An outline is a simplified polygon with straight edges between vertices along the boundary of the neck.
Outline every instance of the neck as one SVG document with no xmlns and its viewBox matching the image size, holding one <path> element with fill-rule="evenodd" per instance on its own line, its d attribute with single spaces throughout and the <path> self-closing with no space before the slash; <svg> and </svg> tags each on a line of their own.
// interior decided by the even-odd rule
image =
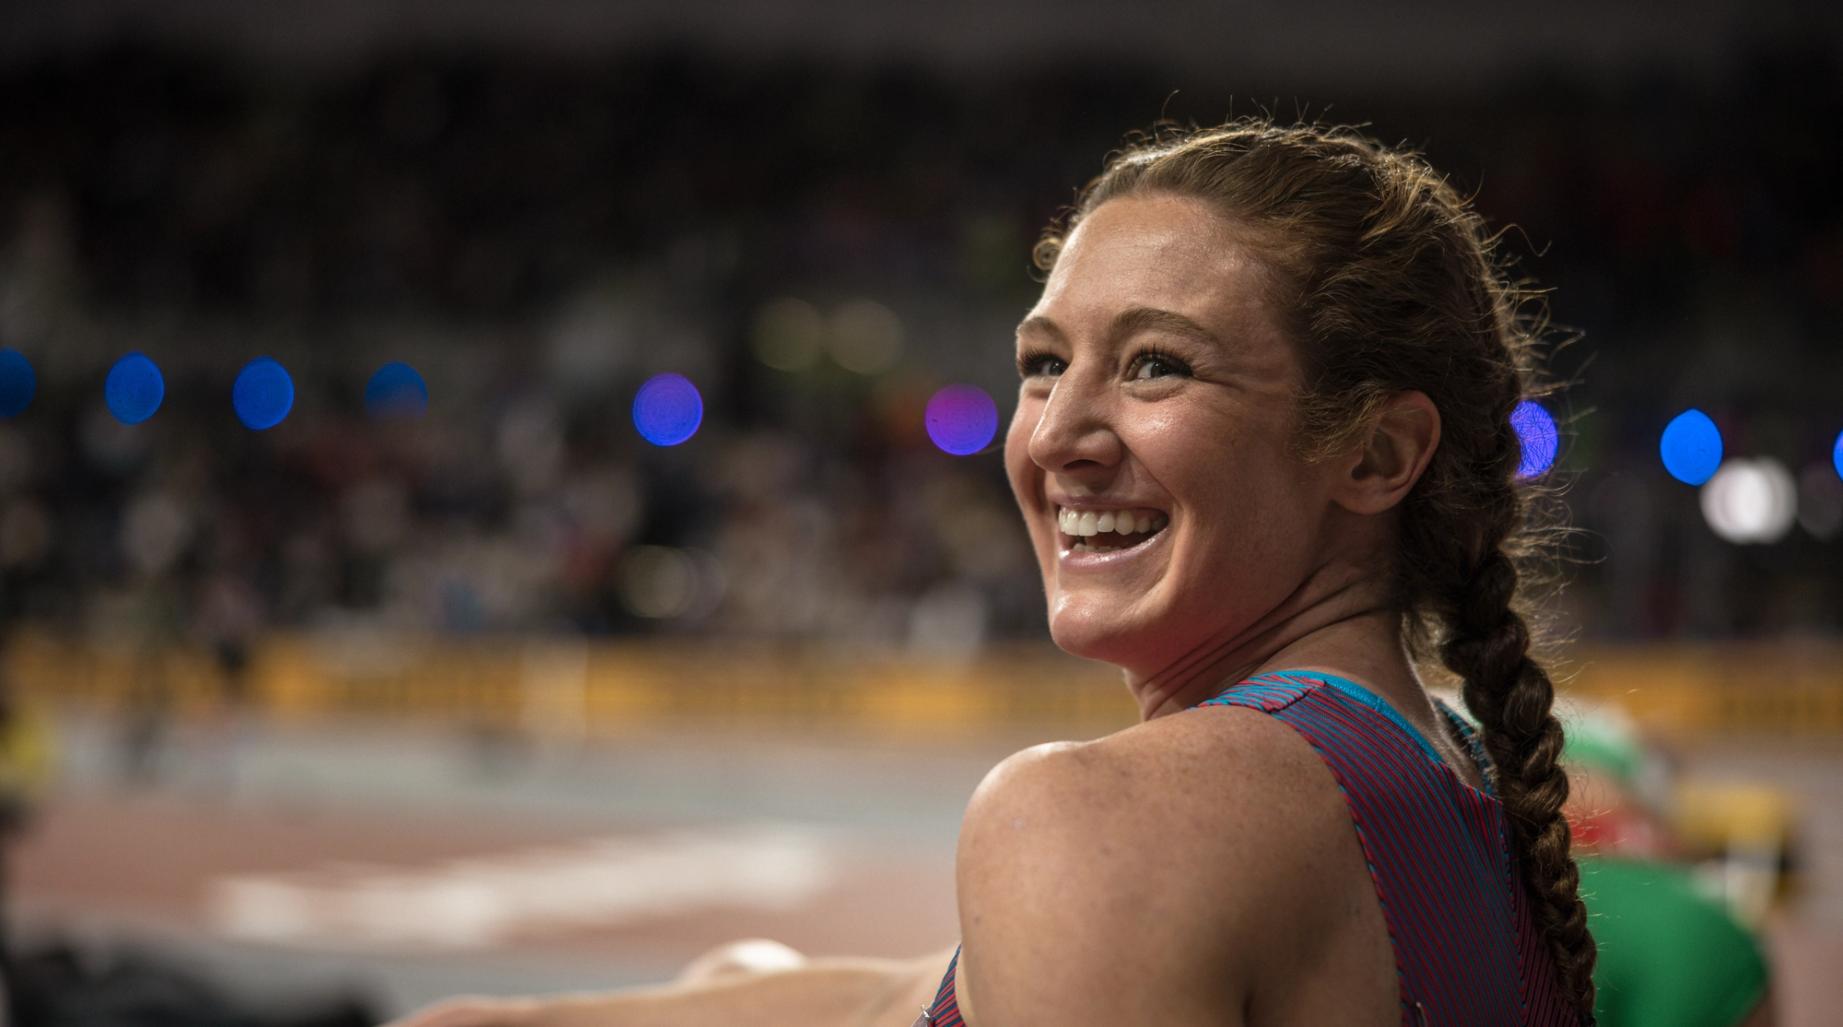
<svg viewBox="0 0 1843 1027">
<path fill-rule="evenodd" d="M 1172 663 L 1145 673 L 1127 668 L 1126 681 L 1146 720 L 1181 711 L 1213 697 L 1234 683 L 1269 670 L 1310 668 L 1344 672 L 1360 679 L 1392 678 L 1408 667 L 1400 644 L 1398 616 L 1382 602 L 1377 589 L 1367 580 L 1353 578 L 1328 585 L 1321 580 L 1310 580 L 1261 620 L 1236 630 L 1225 628 L 1203 639 Z"/>
</svg>

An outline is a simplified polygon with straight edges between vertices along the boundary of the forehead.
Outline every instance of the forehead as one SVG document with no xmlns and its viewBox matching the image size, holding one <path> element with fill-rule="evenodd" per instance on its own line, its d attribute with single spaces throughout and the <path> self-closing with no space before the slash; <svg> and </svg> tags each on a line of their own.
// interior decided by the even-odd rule
<svg viewBox="0 0 1843 1027">
<path fill-rule="evenodd" d="M 1178 312 L 1210 328 L 1219 338 L 1278 344 L 1282 340 L 1270 305 L 1272 274 L 1251 242 L 1248 231 L 1198 199 L 1172 196 L 1114 198 L 1092 211 L 1066 240 L 1032 315 L 1046 316 L 1072 333 L 1092 329 L 1127 307 L 1142 306 Z"/>
</svg>

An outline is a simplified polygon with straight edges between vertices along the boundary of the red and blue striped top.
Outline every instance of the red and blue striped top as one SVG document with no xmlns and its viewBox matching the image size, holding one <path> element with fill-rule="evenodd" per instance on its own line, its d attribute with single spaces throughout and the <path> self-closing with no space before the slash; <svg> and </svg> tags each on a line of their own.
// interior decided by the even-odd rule
<svg viewBox="0 0 1843 1027">
<path fill-rule="evenodd" d="M 1458 1025 L 1579 1025 L 1581 1016 L 1559 987 L 1553 961 L 1528 908 L 1510 839 L 1505 810 L 1490 787 L 1491 773 L 1482 745 L 1470 725 L 1442 703 L 1437 706 L 1467 742 L 1485 777 L 1486 791 L 1473 789 L 1447 766 L 1428 742 L 1377 695 L 1352 681 L 1316 671 L 1284 671 L 1255 676 L 1198 706 L 1243 706 L 1270 714 L 1298 730 L 1327 764 L 1345 797 L 1378 897 L 1396 957 L 1403 1027 Z M 931 1006 L 914 1027 L 962 1027 L 955 990 L 956 952 Z"/>
</svg>

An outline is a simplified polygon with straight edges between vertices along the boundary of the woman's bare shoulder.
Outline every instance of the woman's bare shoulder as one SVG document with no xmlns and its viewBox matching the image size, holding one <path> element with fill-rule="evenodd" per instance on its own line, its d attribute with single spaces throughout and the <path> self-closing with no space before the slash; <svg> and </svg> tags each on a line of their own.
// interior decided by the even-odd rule
<svg viewBox="0 0 1843 1027">
<path fill-rule="evenodd" d="M 1218 820 L 1243 825 L 1276 819 L 1291 832 L 1349 831 L 1348 812 L 1332 775 L 1308 742 L 1290 726 L 1264 713 L 1240 707 L 1212 707 L 1161 717 L 1088 742 L 1051 742 L 1022 750 L 998 764 L 983 780 L 969 804 L 968 820 L 1006 813 L 1016 816 L 1053 812 L 1072 826 L 1215 827 Z M 1203 844 L 1200 854 L 1212 859 L 1225 855 L 1209 846 L 1224 840 L 1212 829 L 1202 834 L 1178 833 Z M 1264 847 L 1255 856 L 1272 854 Z"/>
<path fill-rule="evenodd" d="M 1313 876 L 1323 868 L 1321 850 L 1351 834 L 1347 814 L 1330 773 L 1298 734 L 1265 714 L 1234 708 L 1215 708 L 1156 719 L 1089 743 L 1053 743 L 1025 750 L 1000 763 L 975 792 L 962 827 L 957 872 L 963 937 L 963 1007 L 983 1009 L 989 1023 L 1068 1017 L 1113 1022 L 1234 1022 L 1254 980 L 1272 963 L 1331 928 L 1335 905 Z"/>
</svg>

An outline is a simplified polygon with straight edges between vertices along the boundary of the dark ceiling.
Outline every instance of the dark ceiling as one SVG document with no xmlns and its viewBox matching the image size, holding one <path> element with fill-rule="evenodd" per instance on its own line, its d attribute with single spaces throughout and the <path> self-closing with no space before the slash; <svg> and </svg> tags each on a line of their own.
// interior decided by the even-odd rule
<svg viewBox="0 0 1843 1027">
<path fill-rule="evenodd" d="M 1719 64 L 1750 43 L 1796 38 L 1803 45 L 1843 51 L 1843 5 L 1710 0 L 1557 0 L 1519 5 L 1457 0 L 1334 0 L 1310 4 L 1191 0 L 1144 2 L 1081 0 L 930 0 L 924 3 L 876 3 L 863 0 L 760 0 L 748 3 L 700 3 L 683 0 L 559 0 L 521 3 L 487 0 L 6 0 L 0 60 L 11 63 L 65 50 L 83 50 L 127 36 L 235 53 L 283 67 L 315 70 L 361 58 L 378 49 L 407 46 L 508 47 L 591 56 L 674 38 L 741 55 L 806 53 L 846 60 L 912 59 L 952 67 L 983 68 L 1066 58 L 1154 60 L 1192 82 L 1233 81 L 1274 87 L 1390 85 L 1448 88 L 1531 66 L 1592 76 L 1658 66 L 1719 71 Z"/>
</svg>

